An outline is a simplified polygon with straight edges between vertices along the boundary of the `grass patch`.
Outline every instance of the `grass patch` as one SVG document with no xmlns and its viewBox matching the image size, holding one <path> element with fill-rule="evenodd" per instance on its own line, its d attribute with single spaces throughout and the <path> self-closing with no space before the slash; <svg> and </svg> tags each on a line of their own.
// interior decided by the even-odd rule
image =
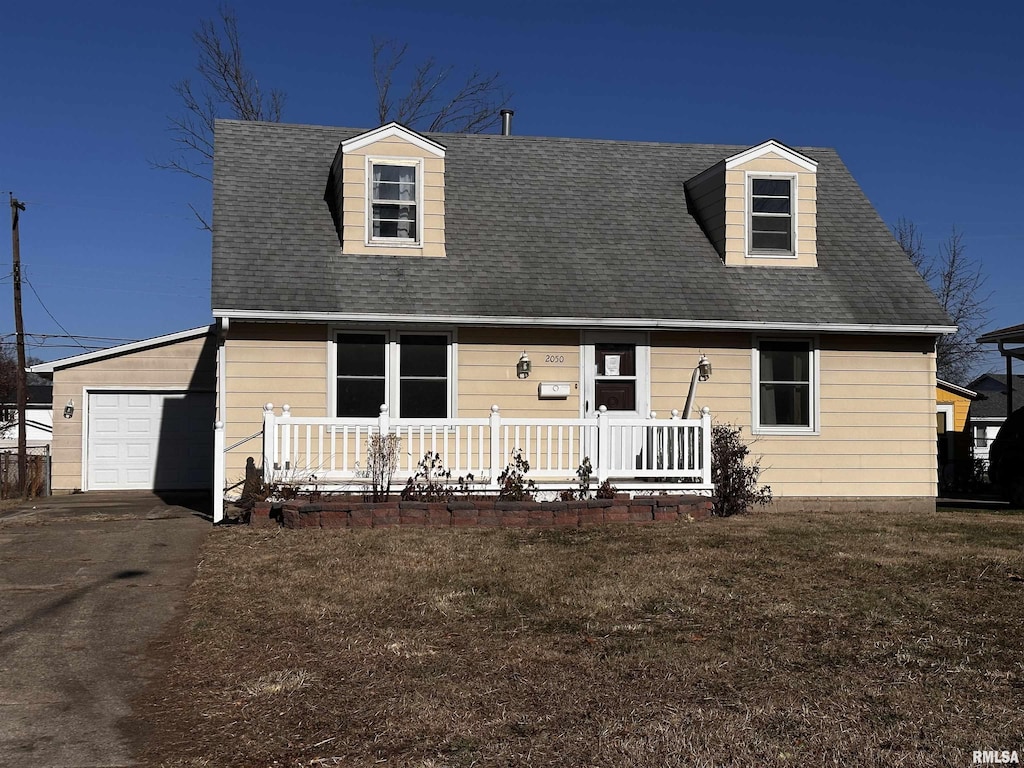
<svg viewBox="0 0 1024 768">
<path fill-rule="evenodd" d="M 180 634 L 166 650 L 170 667 L 149 688 L 138 710 L 149 738 L 140 755 L 152 766 L 510 766 L 514 765 L 623 766 L 968 765 L 973 749 L 1024 749 L 1024 667 L 1020 629 L 1024 624 L 1024 517 L 939 512 L 927 515 L 835 514 L 756 515 L 693 525 L 622 526 L 582 530 L 453 530 L 267 531 L 233 528 L 217 530 L 207 543 Z"/>
</svg>

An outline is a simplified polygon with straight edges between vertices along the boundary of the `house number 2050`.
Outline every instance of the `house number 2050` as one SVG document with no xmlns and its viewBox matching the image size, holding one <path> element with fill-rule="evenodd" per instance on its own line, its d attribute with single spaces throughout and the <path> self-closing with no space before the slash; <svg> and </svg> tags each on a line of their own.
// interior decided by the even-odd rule
<svg viewBox="0 0 1024 768">
<path fill-rule="evenodd" d="M 545 356 L 545 363 L 564 363 L 565 359 L 565 355 L 553 355 L 549 354 Z"/>
</svg>

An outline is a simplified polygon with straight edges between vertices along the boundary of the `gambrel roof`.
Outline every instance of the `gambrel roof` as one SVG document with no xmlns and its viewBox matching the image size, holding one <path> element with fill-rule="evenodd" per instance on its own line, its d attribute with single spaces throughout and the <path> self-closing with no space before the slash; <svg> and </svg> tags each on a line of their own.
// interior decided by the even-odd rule
<svg viewBox="0 0 1024 768">
<path fill-rule="evenodd" d="M 237 317 L 371 319 L 491 323 L 518 322 L 667 327 L 809 328 L 937 333 L 951 323 L 833 149 L 797 148 L 817 164 L 817 268 L 726 267 L 689 208 L 683 183 L 746 147 L 487 135 L 425 134 L 445 147 L 445 258 L 343 254 L 326 197 L 330 168 L 341 142 L 364 132 L 355 129 L 219 120 L 216 127 L 212 303 L 215 315 Z"/>
</svg>

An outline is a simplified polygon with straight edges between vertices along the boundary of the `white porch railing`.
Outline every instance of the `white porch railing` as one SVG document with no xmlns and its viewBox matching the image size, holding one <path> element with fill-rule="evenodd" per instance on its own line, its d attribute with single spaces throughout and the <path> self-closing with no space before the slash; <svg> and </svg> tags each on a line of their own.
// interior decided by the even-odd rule
<svg viewBox="0 0 1024 768">
<path fill-rule="evenodd" d="M 383 405 L 379 418 L 316 418 L 292 416 L 287 404 L 278 416 L 270 403 L 264 407 L 264 472 L 269 481 L 343 488 L 368 483 L 367 443 L 373 434 L 396 434 L 400 441 L 399 463 L 391 488 L 398 491 L 415 472 L 425 453 L 438 454 L 453 480 L 473 474 L 473 487 L 497 489 L 499 476 L 518 448 L 531 466 L 527 478 L 550 490 L 576 485 L 576 471 L 586 457 L 590 459 L 593 477 L 599 483 L 608 479 L 622 489 L 646 488 L 711 492 L 711 417 L 706 407 L 698 419 L 682 420 L 674 410 L 670 418 L 616 418 L 603 409 L 593 418 L 542 419 L 504 418 L 496 404 L 487 417 L 434 419 L 391 418 Z"/>
</svg>

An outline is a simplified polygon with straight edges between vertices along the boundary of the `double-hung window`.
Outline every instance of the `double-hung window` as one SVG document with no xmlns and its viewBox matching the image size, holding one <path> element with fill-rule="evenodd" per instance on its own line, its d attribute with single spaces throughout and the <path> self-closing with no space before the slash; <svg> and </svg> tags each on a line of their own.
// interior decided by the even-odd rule
<svg viewBox="0 0 1024 768">
<path fill-rule="evenodd" d="M 751 254 L 771 256 L 788 256 L 794 253 L 793 243 L 794 233 L 793 219 L 794 177 L 768 177 L 750 176 L 749 181 L 749 249 Z"/>
<path fill-rule="evenodd" d="M 387 242 L 403 244 L 415 244 L 419 242 L 419 163 L 414 161 L 404 162 L 395 160 L 383 161 L 370 161 L 369 174 L 370 178 L 369 195 L 370 240 L 374 242 Z"/>
<path fill-rule="evenodd" d="M 444 418 L 449 416 L 451 395 L 450 380 L 451 361 L 450 336 L 446 333 L 417 333 L 375 331 L 371 332 L 338 332 L 335 337 L 336 360 L 335 413 L 337 417 L 375 417 L 379 415 L 381 405 L 388 405 L 391 416 L 410 418 Z"/>
<path fill-rule="evenodd" d="M 757 343 L 754 354 L 755 392 L 754 404 L 756 429 L 762 433 L 804 433 L 817 431 L 817 369 L 816 352 L 813 342 L 808 339 L 762 339 Z"/>
</svg>

